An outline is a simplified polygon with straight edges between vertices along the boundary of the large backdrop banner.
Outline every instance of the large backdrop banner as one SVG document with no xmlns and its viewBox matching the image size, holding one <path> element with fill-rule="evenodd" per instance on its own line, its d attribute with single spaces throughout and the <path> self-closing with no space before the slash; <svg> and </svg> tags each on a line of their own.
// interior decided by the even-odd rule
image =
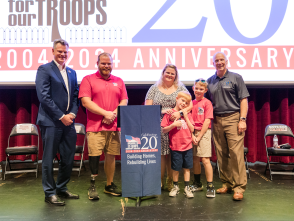
<svg viewBox="0 0 294 221">
<path fill-rule="evenodd" d="M 229 69 L 242 75 L 247 84 L 282 84 L 294 82 L 294 76 L 292 72 L 294 67 L 293 56 L 294 31 L 293 27 L 294 13 L 294 1 L 286 0 L 250 0 L 242 1 L 220 0 L 48 0 L 1 0 L 0 15 L 0 84 L 12 84 L 33 85 L 38 66 L 50 62 L 52 58 L 52 42 L 59 37 L 68 41 L 70 46 L 67 65 L 76 70 L 79 83 L 85 75 L 94 73 L 97 69 L 97 57 L 102 51 L 112 54 L 116 74 L 124 80 L 126 84 L 151 84 L 158 80 L 158 74 L 166 63 L 174 63 L 180 71 L 180 80 L 187 84 L 192 84 L 195 79 L 199 77 L 208 78 L 214 70 L 212 63 L 212 55 L 218 51 L 223 51 L 227 55 Z"/>
<path fill-rule="evenodd" d="M 122 197 L 138 197 L 156 195 L 161 195 L 161 136 L 160 117 L 160 106 L 156 105 L 148 106 L 139 106 L 136 105 L 132 106 L 124 106 L 120 107 L 121 137 L 121 166 L 122 188 Z"/>
</svg>

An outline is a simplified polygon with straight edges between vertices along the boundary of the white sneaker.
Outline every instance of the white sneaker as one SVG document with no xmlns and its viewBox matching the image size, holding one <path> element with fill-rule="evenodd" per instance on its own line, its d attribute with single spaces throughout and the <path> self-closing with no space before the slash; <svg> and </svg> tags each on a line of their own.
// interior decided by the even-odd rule
<svg viewBox="0 0 294 221">
<path fill-rule="evenodd" d="M 179 186 L 178 185 L 174 185 L 169 194 L 170 197 L 175 197 L 179 192 Z"/>
<path fill-rule="evenodd" d="M 187 198 L 194 198 L 194 194 L 192 192 L 189 186 L 185 186 L 184 193 L 185 194 Z"/>
</svg>

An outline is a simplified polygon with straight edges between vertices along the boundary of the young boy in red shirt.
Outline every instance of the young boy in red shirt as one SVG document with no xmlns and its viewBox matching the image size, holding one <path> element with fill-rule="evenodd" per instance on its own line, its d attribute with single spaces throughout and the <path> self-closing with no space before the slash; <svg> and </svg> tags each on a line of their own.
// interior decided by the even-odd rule
<svg viewBox="0 0 294 221">
<path fill-rule="evenodd" d="M 190 170 L 193 166 L 193 160 L 192 137 L 191 133 L 194 131 L 194 123 L 190 113 L 189 114 L 183 109 L 188 107 L 191 101 L 191 95 L 187 92 L 182 91 L 178 93 L 176 100 L 176 106 L 173 110 L 173 112 L 181 112 L 181 118 L 174 121 L 170 121 L 170 114 L 166 114 L 163 118 L 161 124 L 163 128 L 163 133 L 169 133 L 170 146 L 171 152 L 171 165 L 173 172 L 173 181 L 174 185 L 172 189 L 169 194 L 169 196 L 174 197 L 179 193 L 179 187 L 178 182 L 179 172 L 183 167 L 184 175 L 185 186 L 184 193 L 187 198 L 193 198 L 194 196 L 189 186 L 190 178 Z"/>
<path fill-rule="evenodd" d="M 193 88 L 195 96 L 195 100 L 193 100 L 192 116 L 194 123 L 194 127 L 195 131 L 192 137 L 193 141 L 193 160 L 194 182 L 190 189 L 194 192 L 203 190 L 203 186 L 200 180 L 201 168 L 200 161 L 200 157 L 202 158 L 202 162 L 205 169 L 206 178 L 207 182 L 207 191 L 206 196 L 210 198 L 215 196 L 215 190 L 213 184 L 213 171 L 210 160 L 211 154 L 211 119 L 213 119 L 213 108 L 212 104 L 209 100 L 204 97 L 204 95 L 207 91 L 207 81 L 201 78 L 195 81 Z"/>
</svg>

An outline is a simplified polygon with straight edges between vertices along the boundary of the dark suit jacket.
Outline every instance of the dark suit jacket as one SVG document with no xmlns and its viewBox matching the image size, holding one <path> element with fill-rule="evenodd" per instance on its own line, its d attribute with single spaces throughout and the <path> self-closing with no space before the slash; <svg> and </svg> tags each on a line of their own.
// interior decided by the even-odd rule
<svg viewBox="0 0 294 221">
<path fill-rule="evenodd" d="M 36 124 L 44 126 L 56 126 L 59 127 L 65 125 L 59 120 L 66 111 L 68 103 L 68 95 L 64 80 L 57 66 L 54 61 L 40 66 L 37 71 L 36 80 L 36 89 L 38 98 L 40 103 Z M 67 113 L 73 112 L 71 113 L 77 114 L 78 109 L 79 105 L 78 94 L 78 88 L 76 72 L 74 70 L 67 67 L 66 70 L 68 78 L 68 84 L 70 96 L 70 101 L 69 108 Z"/>
</svg>

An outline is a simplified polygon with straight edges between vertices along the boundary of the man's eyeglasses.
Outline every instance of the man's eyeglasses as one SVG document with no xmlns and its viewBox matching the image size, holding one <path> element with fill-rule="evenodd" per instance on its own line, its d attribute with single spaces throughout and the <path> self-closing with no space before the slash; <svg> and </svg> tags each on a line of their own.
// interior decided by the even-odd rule
<svg viewBox="0 0 294 221">
<path fill-rule="evenodd" d="M 203 83 L 206 83 L 206 80 L 204 79 L 198 79 L 194 81 L 196 82 L 195 83 L 199 82 L 199 81 Z"/>
</svg>

